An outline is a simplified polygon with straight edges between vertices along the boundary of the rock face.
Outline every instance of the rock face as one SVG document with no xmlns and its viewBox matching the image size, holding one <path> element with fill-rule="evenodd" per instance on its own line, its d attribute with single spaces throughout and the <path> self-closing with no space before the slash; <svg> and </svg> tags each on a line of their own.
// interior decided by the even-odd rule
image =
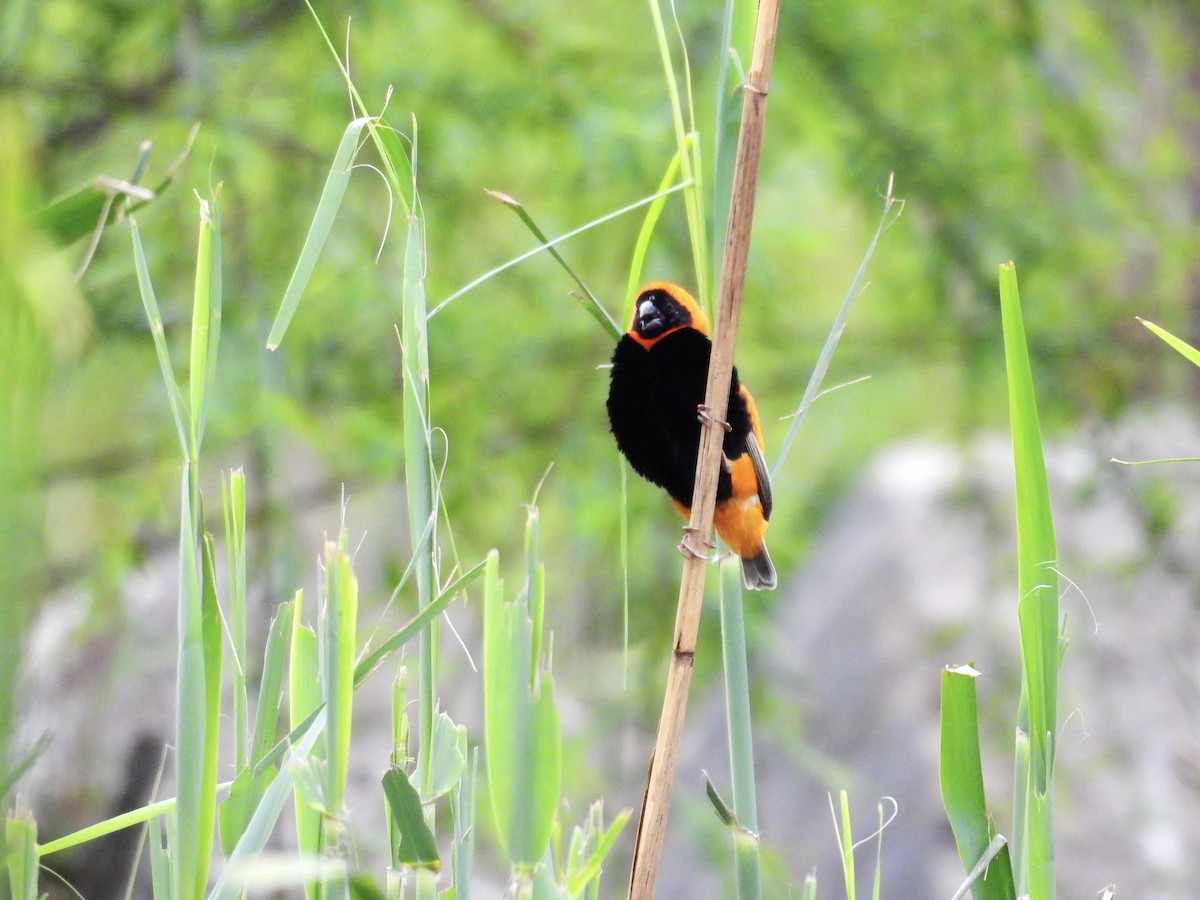
<svg viewBox="0 0 1200 900">
<path fill-rule="evenodd" d="M 827 519 L 803 567 L 777 592 L 771 628 L 751 646 L 760 829 L 775 872 L 770 884 L 798 883 L 815 867 L 822 897 L 840 897 L 841 866 L 827 797 L 849 791 L 856 840 L 877 827 L 876 803 L 890 796 L 899 810 L 882 837 L 882 894 L 890 900 L 950 897 L 964 877 L 941 806 L 937 776 L 939 684 L 943 665 L 970 662 L 978 669 L 988 802 L 1002 833 L 1011 834 L 1011 761 L 1019 676 L 1011 455 L 1003 436 L 980 440 L 967 450 L 910 442 L 883 453 Z M 1058 867 L 1062 897 L 1089 897 L 1114 882 L 1120 897 L 1160 900 L 1194 898 L 1200 869 L 1200 628 L 1196 611 L 1200 581 L 1200 469 L 1187 464 L 1133 468 L 1112 464 L 1109 457 L 1144 458 L 1200 448 L 1200 435 L 1185 415 L 1163 415 L 1047 448 L 1069 646 L 1061 676 L 1057 775 Z M 85 641 L 76 633 L 87 596 L 73 595 L 47 605 L 32 646 L 25 736 L 55 730 L 56 740 L 21 790 L 40 817 L 73 828 L 100 817 L 118 790 L 124 757 L 141 732 L 166 741 L 172 722 L 174 561 L 166 554 L 129 579 L 125 628 Z M 702 768 L 727 792 L 724 705 L 719 686 L 693 694 L 658 894 L 660 900 L 730 896 L 731 854 L 698 782 Z M 601 724 L 593 685 L 576 681 L 602 671 L 584 648 L 562 661 L 556 688 L 573 733 L 611 736 L 591 780 L 611 810 L 638 802 L 653 734 Z M 355 743 L 367 757 L 349 803 L 369 833 L 377 825 L 378 775 L 387 751 L 386 683 L 356 698 Z M 443 690 L 449 711 L 478 737 L 477 678 L 463 665 L 461 678 Z M 860 892 L 873 878 L 875 844 L 858 848 Z M 605 895 L 621 893 L 623 861 L 614 857 L 605 877 Z M 467 644 L 477 646 L 473 609 L 456 612 Z M 161 658 L 130 659 L 138 647 L 162 648 Z M 381 533 L 375 522 L 355 515 L 355 527 Z M 633 703 L 617 689 L 606 705 Z M 399 500 L 378 505 L 394 517 Z M 479 826 L 492 832 L 485 805 Z M 632 843 L 632 821 L 621 844 Z M 322 522 L 337 522 L 335 507 Z"/>
</svg>

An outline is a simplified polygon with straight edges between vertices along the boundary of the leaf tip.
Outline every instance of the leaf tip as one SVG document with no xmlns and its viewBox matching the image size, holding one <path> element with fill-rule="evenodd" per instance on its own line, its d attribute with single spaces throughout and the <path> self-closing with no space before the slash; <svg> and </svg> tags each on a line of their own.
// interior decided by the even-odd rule
<svg viewBox="0 0 1200 900">
<path fill-rule="evenodd" d="M 495 199 L 508 206 L 515 208 L 521 208 L 521 203 L 508 194 L 494 190 L 485 188 L 484 190 L 487 195 Z"/>
<path fill-rule="evenodd" d="M 947 665 L 944 670 L 950 674 L 967 676 L 973 678 L 978 677 L 981 673 L 969 663 L 957 666 Z"/>
</svg>

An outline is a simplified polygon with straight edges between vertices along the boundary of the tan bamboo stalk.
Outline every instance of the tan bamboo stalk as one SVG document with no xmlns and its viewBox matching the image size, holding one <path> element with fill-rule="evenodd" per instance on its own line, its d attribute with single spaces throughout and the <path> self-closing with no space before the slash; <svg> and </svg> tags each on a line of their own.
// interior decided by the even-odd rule
<svg viewBox="0 0 1200 900">
<path fill-rule="evenodd" d="M 705 404 L 713 421 L 725 419 L 756 193 L 768 91 L 781 0 L 760 0 L 750 68 L 743 90 L 743 105 L 714 327 L 714 343 L 707 380 Z M 702 555 L 685 554 L 668 680 L 637 833 L 628 895 L 631 900 L 651 900 L 664 838 L 672 786 L 693 669 L 707 565 Z M 724 431 L 716 425 L 702 429 L 690 520 L 684 542 L 702 552 L 705 537 L 711 535 L 717 479 Z"/>
</svg>

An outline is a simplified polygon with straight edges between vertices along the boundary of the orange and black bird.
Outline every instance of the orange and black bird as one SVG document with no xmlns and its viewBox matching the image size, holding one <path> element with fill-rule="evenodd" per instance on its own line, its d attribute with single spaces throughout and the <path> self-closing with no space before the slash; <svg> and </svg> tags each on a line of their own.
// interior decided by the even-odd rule
<svg viewBox="0 0 1200 900">
<path fill-rule="evenodd" d="M 711 350 L 708 321 L 694 298 L 683 287 L 655 281 L 644 287 L 637 297 L 630 329 L 619 341 L 613 355 L 607 408 L 612 432 L 621 451 L 638 474 L 666 490 L 685 519 L 690 516 L 702 421 L 706 418 L 703 406 Z M 778 579 L 763 539 L 772 508 L 771 488 L 759 420 L 753 398 L 739 380 L 735 367 L 731 383 L 721 466 L 718 478 L 714 523 L 719 535 L 742 560 L 745 585 L 751 589 L 774 589 Z"/>
</svg>

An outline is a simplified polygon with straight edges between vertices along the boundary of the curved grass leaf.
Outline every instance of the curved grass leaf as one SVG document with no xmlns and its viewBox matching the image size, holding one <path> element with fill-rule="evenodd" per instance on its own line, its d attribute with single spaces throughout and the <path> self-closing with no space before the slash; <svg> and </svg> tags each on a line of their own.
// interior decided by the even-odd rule
<svg viewBox="0 0 1200 900">
<path fill-rule="evenodd" d="M 571 267 L 519 201 L 508 195 L 498 191 L 486 190 L 486 193 L 499 201 L 513 211 L 577 285 L 584 295 L 581 304 L 598 323 L 608 331 L 615 341 L 622 336 L 622 330 L 591 290 Z"/>
<path fill-rule="evenodd" d="M 369 120 L 364 116 L 355 119 L 346 127 L 326 180 L 308 233 L 269 335 L 266 346 L 270 351 L 278 348 L 293 317 L 327 239 L 348 185 L 351 172 L 351 163 L 359 143 L 361 133 Z"/>
<path fill-rule="evenodd" d="M 186 403 L 175 379 L 169 352 L 166 344 L 163 320 L 150 277 L 136 220 L 130 218 L 131 237 L 139 289 L 150 328 L 161 372 L 167 392 L 169 405 L 182 452 L 186 455 L 188 450 L 188 438 L 184 423 Z"/>
<path fill-rule="evenodd" d="M 604 215 L 521 254 L 490 270 L 449 295 L 430 310 L 428 317 L 432 319 L 454 301 L 496 275 L 536 255 L 551 246 L 555 246 L 626 213 L 655 202 L 659 198 L 687 188 L 692 182 L 684 181 Z"/>
</svg>

